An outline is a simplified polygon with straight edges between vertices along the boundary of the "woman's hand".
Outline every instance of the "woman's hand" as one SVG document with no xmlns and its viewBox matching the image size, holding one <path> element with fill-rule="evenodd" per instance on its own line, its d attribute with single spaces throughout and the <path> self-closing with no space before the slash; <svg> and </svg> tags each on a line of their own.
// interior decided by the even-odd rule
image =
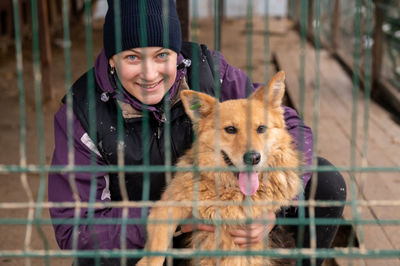
<svg viewBox="0 0 400 266">
<path fill-rule="evenodd" d="M 203 224 L 195 224 L 197 225 L 191 224 L 184 224 L 186 225 L 181 225 L 181 229 L 182 233 L 193 232 L 191 231 L 199 230 L 213 232 L 215 231 L 215 226 L 211 225 Z"/>
<path fill-rule="evenodd" d="M 276 218 L 275 212 L 268 212 L 267 215 L 268 224 L 259 224 L 255 223 L 243 226 L 239 226 L 231 230 L 230 233 L 233 238 L 234 243 L 238 245 L 242 248 L 245 248 L 253 244 L 259 243 L 259 242 L 263 241 L 264 237 L 269 234 L 269 232 L 273 229 Z"/>
<path fill-rule="evenodd" d="M 234 242 L 242 248 L 245 248 L 253 244 L 263 241 L 264 237 L 271 231 L 275 224 L 276 216 L 274 212 L 268 212 L 266 219 L 268 220 L 268 224 L 259 223 L 255 223 L 248 225 L 242 226 L 238 226 L 230 231 L 232 237 Z M 193 232 L 191 231 L 199 230 L 211 232 L 215 232 L 215 226 L 211 225 L 203 224 L 187 224 L 179 226 L 181 227 L 180 231 L 176 232 L 175 237 L 183 233 Z"/>
<path fill-rule="evenodd" d="M 203 224 L 183 224 L 185 225 L 180 225 L 180 230 L 179 230 L 176 232 L 175 232 L 174 236 L 178 236 L 182 234 L 182 233 L 186 233 L 198 230 L 206 231 L 210 232 L 214 232 L 215 230 L 215 226 L 211 225 Z"/>
</svg>

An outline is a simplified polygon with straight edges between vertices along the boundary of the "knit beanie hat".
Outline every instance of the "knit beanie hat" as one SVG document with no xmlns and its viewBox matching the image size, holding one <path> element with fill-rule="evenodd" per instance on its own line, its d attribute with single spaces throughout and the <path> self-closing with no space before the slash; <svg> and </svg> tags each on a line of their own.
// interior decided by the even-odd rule
<svg viewBox="0 0 400 266">
<path fill-rule="evenodd" d="M 106 56 L 109 58 L 122 51 L 139 47 L 146 47 L 157 46 L 171 49 L 179 54 L 181 49 L 181 29 L 179 19 L 175 5 L 174 0 L 107 0 L 108 4 L 108 10 L 106 14 L 103 30 L 103 43 Z M 120 35 L 121 37 L 119 50 L 116 46 L 116 35 L 117 27 L 120 22 L 121 30 Z M 115 8 L 115 4 L 119 4 L 119 12 Z M 121 21 L 116 23 L 116 16 Z M 168 38 L 164 38 L 164 34 L 168 34 Z"/>
</svg>

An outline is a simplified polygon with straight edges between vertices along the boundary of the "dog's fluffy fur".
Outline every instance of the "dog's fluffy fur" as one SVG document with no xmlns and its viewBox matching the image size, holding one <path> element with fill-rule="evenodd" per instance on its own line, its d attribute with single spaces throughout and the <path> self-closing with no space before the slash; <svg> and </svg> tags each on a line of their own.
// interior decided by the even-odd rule
<svg viewBox="0 0 400 266">
<path fill-rule="evenodd" d="M 281 103 L 284 93 L 285 72 L 279 72 L 270 81 L 267 88 L 261 87 L 246 99 L 231 100 L 220 103 L 214 98 L 205 94 L 189 90 L 182 91 L 181 96 L 186 112 L 192 120 L 197 137 L 191 148 L 178 160 L 177 167 L 219 167 L 234 166 L 246 172 L 246 166 L 251 165 L 253 170 L 257 171 L 259 185 L 255 184 L 254 195 L 251 191 L 251 186 L 244 187 L 239 185 L 237 171 L 233 170 L 216 171 L 208 170 L 197 173 L 188 171 L 178 172 L 167 187 L 160 200 L 151 210 L 149 218 L 150 222 L 147 227 L 148 237 L 145 250 L 154 251 L 167 251 L 173 233 L 177 227 L 179 219 L 191 218 L 194 213 L 197 218 L 213 221 L 227 219 L 232 222 L 220 224 L 218 234 L 205 231 L 199 231 L 193 234 L 192 247 L 202 251 L 223 250 L 232 251 L 240 249 L 232 240 L 228 230 L 236 225 L 231 221 L 239 221 L 243 224 L 246 219 L 264 219 L 267 210 L 277 212 L 284 203 L 294 198 L 299 191 L 300 180 L 296 168 L 300 165 L 298 153 L 293 146 L 293 141 L 286 129 Z M 200 265 L 215 265 L 218 259 L 220 265 L 238 266 L 243 265 L 268 265 L 281 264 L 276 260 L 260 256 L 228 256 L 217 258 L 203 257 L 199 259 Z M 250 247 L 251 250 L 262 250 L 274 247 L 283 247 L 279 242 L 280 235 L 273 237 L 269 235 L 268 247 L 262 242 Z M 142 259 L 137 265 L 163 265 L 164 257 L 149 256 Z M 272 201 L 280 204 L 254 204 L 258 201 Z M 187 202 L 193 203 L 185 206 L 173 206 L 172 202 L 178 203 Z M 160 224 L 159 220 L 172 220 L 172 223 Z M 264 171 L 269 167 L 280 168 L 272 171 Z M 227 204 L 213 204 L 212 201 L 227 202 Z M 197 203 L 196 212 L 192 212 Z M 206 201 L 210 204 L 201 205 Z M 166 206 L 169 201 L 172 205 Z"/>
</svg>

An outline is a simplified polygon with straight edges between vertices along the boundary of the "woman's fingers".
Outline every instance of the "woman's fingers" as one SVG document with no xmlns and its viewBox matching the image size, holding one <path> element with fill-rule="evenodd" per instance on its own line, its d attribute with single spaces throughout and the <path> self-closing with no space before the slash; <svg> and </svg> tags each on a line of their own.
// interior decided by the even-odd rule
<svg viewBox="0 0 400 266">
<path fill-rule="evenodd" d="M 274 226 L 274 223 L 276 219 L 275 213 L 271 212 L 268 212 L 267 215 L 268 224 L 264 224 L 256 223 L 243 226 L 238 226 L 234 228 L 229 231 L 233 239 L 234 243 L 238 245 L 243 248 L 247 247 L 250 245 L 255 244 L 260 242 L 267 236 Z M 191 232 L 197 230 L 212 232 L 216 231 L 214 225 L 200 224 L 185 224 L 180 226 L 181 227 L 180 232 L 183 233 Z"/>
<path fill-rule="evenodd" d="M 230 234 L 235 237 L 237 237 L 250 238 L 250 239 L 258 237 L 259 235 L 263 233 L 264 229 L 264 225 L 260 224 L 250 224 L 252 225 L 238 227 L 230 231 Z"/>
<path fill-rule="evenodd" d="M 198 224 L 196 229 L 199 230 L 213 232 L 215 231 L 215 226 L 211 225 L 202 224 Z"/>
<path fill-rule="evenodd" d="M 191 224 L 184 224 L 186 225 L 181 225 L 181 232 L 184 233 L 193 232 L 191 231 L 199 230 L 213 232 L 215 231 L 215 226 L 211 225 L 201 224 L 195 224 L 197 225 Z"/>
<path fill-rule="evenodd" d="M 267 213 L 267 218 L 269 222 L 268 224 L 258 224 L 256 223 L 244 226 L 239 226 L 229 231 L 232 237 L 234 242 L 241 247 L 246 247 L 252 244 L 258 243 L 262 241 L 266 235 L 267 236 L 274 226 L 274 223 L 277 217 L 274 212 Z"/>
<path fill-rule="evenodd" d="M 233 238 L 234 243 L 239 244 L 237 245 L 248 244 L 252 244 L 260 242 L 263 238 L 264 234 L 265 233 L 263 232 L 267 230 L 263 224 L 252 224 L 243 228 L 238 228 L 230 231 L 230 233 Z"/>
</svg>

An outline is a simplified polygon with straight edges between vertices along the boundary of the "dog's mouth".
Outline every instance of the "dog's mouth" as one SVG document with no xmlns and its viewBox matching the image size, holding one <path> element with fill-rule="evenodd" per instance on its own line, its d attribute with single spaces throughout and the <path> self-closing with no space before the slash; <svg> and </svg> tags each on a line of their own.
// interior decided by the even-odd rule
<svg viewBox="0 0 400 266">
<path fill-rule="evenodd" d="M 256 171 L 249 172 L 251 171 L 245 171 L 247 172 L 242 172 L 236 173 L 238 180 L 238 185 L 242 193 L 247 196 L 251 196 L 255 194 L 258 189 L 259 185 L 259 181 L 258 174 Z M 227 154 L 222 150 L 221 149 L 221 153 L 223 158 L 225 162 L 228 166 L 235 166 Z"/>
</svg>

